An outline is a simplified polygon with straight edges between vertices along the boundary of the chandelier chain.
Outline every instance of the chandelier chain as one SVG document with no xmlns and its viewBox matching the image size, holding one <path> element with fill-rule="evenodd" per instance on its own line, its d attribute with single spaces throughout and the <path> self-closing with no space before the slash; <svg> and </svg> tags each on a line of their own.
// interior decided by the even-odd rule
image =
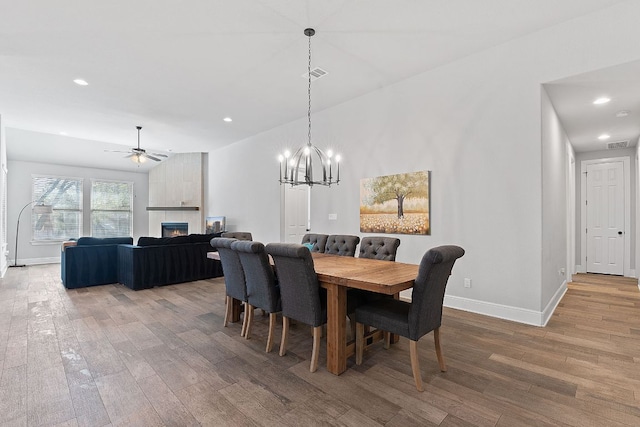
<svg viewBox="0 0 640 427">
<path fill-rule="evenodd" d="M 308 37 L 308 144 L 311 145 L 311 34 Z"/>
</svg>

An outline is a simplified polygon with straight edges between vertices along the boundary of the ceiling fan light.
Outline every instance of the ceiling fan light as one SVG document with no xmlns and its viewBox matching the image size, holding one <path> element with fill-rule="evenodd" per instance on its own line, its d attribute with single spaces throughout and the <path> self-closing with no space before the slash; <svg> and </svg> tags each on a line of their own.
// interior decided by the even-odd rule
<svg viewBox="0 0 640 427">
<path fill-rule="evenodd" d="M 137 164 L 141 164 L 146 162 L 146 158 L 140 154 L 135 154 L 135 155 L 131 157 L 132 161 Z"/>
</svg>

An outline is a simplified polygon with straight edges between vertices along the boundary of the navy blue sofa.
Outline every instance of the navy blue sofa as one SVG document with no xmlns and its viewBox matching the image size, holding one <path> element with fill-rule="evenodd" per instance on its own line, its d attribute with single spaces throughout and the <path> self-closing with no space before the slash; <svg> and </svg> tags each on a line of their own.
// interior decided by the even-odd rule
<svg viewBox="0 0 640 427">
<path fill-rule="evenodd" d="M 117 281 L 122 284 L 134 290 L 147 289 L 152 287 L 219 277 L 223 275 L 220 261 L 207 258 L 207 253 L 213 251 L 209 241 L 214 237 L 219 237 L 220 233 L 214 234 L 194 234 L 169 238 L 140 237 L 137 245 L 127 244 L 118 246 L 118 268 Z"/>
<path fill-rule="evenodd" d="M 61 278 L 64 286 L 68 289 L 108 284 L 117 283 L 118 269 L 117 248 L 119 244 L 130 244 L 134 242 L 131 237 L 113 238 L 80 237 L 75 246 L 66 246 L 61 254 Z"/>
</svg>

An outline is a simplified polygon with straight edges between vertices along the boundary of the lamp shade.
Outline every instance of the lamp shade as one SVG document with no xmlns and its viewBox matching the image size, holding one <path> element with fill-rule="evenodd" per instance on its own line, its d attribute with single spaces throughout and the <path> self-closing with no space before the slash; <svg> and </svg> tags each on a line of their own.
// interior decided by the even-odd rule
<svg viewBox="0 0 640 427">
<path fill-rule="evenodd" d="M 49 214 L 53 212 L 52 205 L 47 205 L 41 204 L 39 205 L 34 205 L 33 210 L 34 213 L 39 214 Z"/>
</svg>

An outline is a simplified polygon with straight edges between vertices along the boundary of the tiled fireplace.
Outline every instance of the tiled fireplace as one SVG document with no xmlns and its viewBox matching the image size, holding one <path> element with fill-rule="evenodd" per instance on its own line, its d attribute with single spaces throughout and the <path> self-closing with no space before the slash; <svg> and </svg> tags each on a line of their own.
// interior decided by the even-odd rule
<svg viewBox="0 0 640 427">
<path fill-rule="evenodd" d="M 149 199 L 147 207 L 148 215 L 148 235 L 154 237 L 161 237 L 162 223 L 179 222 L 188 223 L 188 230 L 184 233 L 197 234 L 204 233 L 204 186 L 205 168 L 208 163 L 207 153 L 176 153 L 169 158 L 161 162 L 149 171 Z"/>
</svg>

